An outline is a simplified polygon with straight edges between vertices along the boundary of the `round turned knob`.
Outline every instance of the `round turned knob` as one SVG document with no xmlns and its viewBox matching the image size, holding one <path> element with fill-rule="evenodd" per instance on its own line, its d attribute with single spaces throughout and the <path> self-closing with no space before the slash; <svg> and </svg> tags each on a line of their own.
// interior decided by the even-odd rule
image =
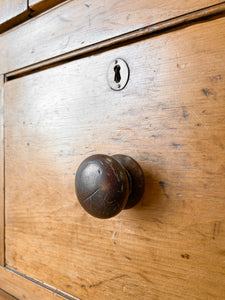
<svg viewBox="0 0 225 300">
<path fill-rule="evenodd" d="M 139 202 L 144 192 L 144 177 L 142 169 L 136 161 L 130 157 L 125 155 L 118 155 L 110 156 L 98 154 L 87 158 L 82 162 L 77 171 L 75 181 L 75 186 L 77 197 L 80 203 L 85 210 L 94 217 L 103 218 L 110 218 L 118 214 L 123 209 L 131 208 Z"/>
</svg>

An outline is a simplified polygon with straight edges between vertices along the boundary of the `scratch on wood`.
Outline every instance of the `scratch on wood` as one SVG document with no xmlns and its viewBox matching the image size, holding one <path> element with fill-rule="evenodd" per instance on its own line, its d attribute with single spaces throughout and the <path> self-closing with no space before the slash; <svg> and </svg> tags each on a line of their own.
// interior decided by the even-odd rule
<svg viewBox="0 0 225 300">
<path fill-rule="evenodd" d="M 130 261 L 132 259 L 130 257 L 126 256 L 124 256 L 126 259 Z"/>
<path fill-rule="evenodd" d="M 104 283 L 107 282 L 123 278 L 123 277 L 127 277 L 129 275 L 124 274 L 122 275 L 116 276 L 106 280 L 100 281 L 98 283 L 91 285 L 89 285 L 89 288 L 91 288 L 99 286 Z"/>
<path fill-rule="evenodd" d="M 113 231 L 111 239 L 114 239 L 117 234 L 117 232 L 115 231 Z"/>
<path fill-rule="evenodd" d="M 165 196 L 167 197 L 165 198 L 169 198 L 169 197 L 165 190 L 165 182 L 164 181 L 160 181 L 159 183 Z"/>
<path fill-rule="evenodd" d="M 213 235 L 212 239 L 214 239 L 214 241 L 219 234 L 220 232 L 221 221 L 217 221 L 214 223 L 213 230 Z"/>
<path fill-rule="evenodd" d="M 138 275 L 146 281 L 150 283 L 153 283 L 148 277 L 140 273 L 137 273 Z"/>
</svg>

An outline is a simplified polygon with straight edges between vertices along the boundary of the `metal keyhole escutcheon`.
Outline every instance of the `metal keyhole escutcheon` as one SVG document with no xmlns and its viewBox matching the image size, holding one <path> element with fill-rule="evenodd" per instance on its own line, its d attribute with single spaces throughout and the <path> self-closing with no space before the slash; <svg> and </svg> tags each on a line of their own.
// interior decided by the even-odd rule
<svg viewBox="0 0 225 300">
<path fill-rule="evenodd" d="M 107 74 L 109 86 L 111 87 L 111 89 L 118 91 L 123 89 L 127 84 L 129 79 L 129 68 L 127 64 L 123 59 L 118 58 L 111 62 L 111 63 L 108 69 L 108 74 Z"/>
<path fill-rule="evenodd" d="M 120 69 L 122 68 L 118 65 L 117 64 L 114 68 L 115 74 L 114 80 L 117 84 L 118 83 L 121 81 Z"/>
</svg>

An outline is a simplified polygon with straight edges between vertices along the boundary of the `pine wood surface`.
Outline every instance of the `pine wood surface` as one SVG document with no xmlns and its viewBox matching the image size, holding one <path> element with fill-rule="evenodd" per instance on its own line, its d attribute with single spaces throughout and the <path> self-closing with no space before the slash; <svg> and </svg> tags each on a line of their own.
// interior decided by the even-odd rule
<svg viewBox="0 0 225 300">
<path fill-rule="evenodd" d="M 5 268 L 1 267 L 0 268 L 0 288 L 1 288 L 7 291 L 7 293 L 11 294 L 15 297 L 20 300 L 38 300 L 42 299 L 47 300 L 76 300 L 76 298 L 67 296 L 68 297 L 64 297 L 60 295 L 59 295 L 54 291 L 52 291 L 41 286 Z"/>
<path fill-rule="evenodd" d="M 225 2 L 216 0 L 197 0 L 181 1 L 173 0 L 169 1 L 161 0 L 154 0 L 150 1 L 146 0 L 135 1 L 127 0 L 122 1 L 112 0 L 98 0 L 92 1 L 78 0 L 70 1 L 50 11 L 28 21 L 0 36 L 0 42 L 1 46 L 0 51 L 1 58 L 0 63 L 0 74 L 6 73 L 71 51 L 120 35 L 139 28 L 169 19 L 212 5 Z"/>
<path fill-rule="evenodd" d="M 122 47 L 7 82 L 5 86 L 6 231 L 6 264 L 21 272 L 83 299 L 222 299 L 225 293 L 224 281 L 225 271 L 224 179 L 225 167 L 224 153 L 225 141 L 225 121 L 224 117 L 225 77 L 224 63 L 225 55 L 225 43 L 224 39 L 225 19 L 221 18 L 168 33 L 130 45 Z M 119 153 L 131 155 L 142 165 L 146 180 L 146 192 L 141 204 L 132 210 L 128 210 L 109 220 L 100 220 L 87 215 L 79 205 L 74 192 L 74 176 L 79 163 L 86 157 L 94 153 L 114 154 Z M 107 83 L 107 70 L 111 61 L 118 57 L 125 59 L 130 67 L 130 79 L 126 88 L 120 92 L 111 91 Z"/>
<path fill-rule="evenodd" d="M 32 64 L 10 72 L 7 72 L 5 75 L 7 80 L 11 80 L 16 78 L 30 74 L 34 72 L 43 70 L 47 68 L 53 67 L 60 64 L 84 57 L 84 56 L 91 55 L 114 48 L 116 48 L 122 45 L 135 42 L 138 40 L 145 38 L 150 38 L 154 35 L 162 33 L 174 29 L 179 30 L 180 28 L 190 26 L 204 21 L 204 22 L 208 21 L 212 19 L 223 17 L 225 16 L 225 3 L 220 4 L 179 16 L 175 18 L 163 21 L 156 24 L 149 25 L 133 31 L 125 33 L 119 36 L 114 37 L 110 39 L 101 41 L 97 43 L 78 49 L 74 49 L 73 51 L 67 52 L 52 58 Z"/>
<path fill-rule="evenodd" d="M 1 0 L 0 3 L 0 25 L 1 25 L 5 22 L 22 13 L 27 10 L 27 0 Z"/>
<path fill-rule="evenodd" d="M 0 3 L 0 33 L 10 28 L 27 19 L 29 14 L 28 6 L 27 4 L 27 0 L 1 0 Z"/>
<path fill-rule="evenodd" d="M 29 0 L 29 7 L 31 10 L 33 15 L 34 14 L 40 13 L 53 7 L 61 3 L 67 1 L 65 0 Z"/>
<path fill-rule="evenodd" d="M 4 291 L 0 289 L 0 300 L 16 300 L 16 298 L 10 295 Z"/>
<path fill-rule="evenodd" d="M 4 77 L 0 75 L 0 265 L 4 266 L 4 215 L 4 126 L 4 118 L 3 113 L 4 101 L 3 96 L 4 98 Z"/>
</svg>

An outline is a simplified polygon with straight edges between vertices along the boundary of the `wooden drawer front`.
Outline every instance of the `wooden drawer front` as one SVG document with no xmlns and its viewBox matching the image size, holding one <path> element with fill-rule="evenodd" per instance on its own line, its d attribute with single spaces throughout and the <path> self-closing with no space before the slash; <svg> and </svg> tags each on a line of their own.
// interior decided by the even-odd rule
<svg viewBox="0 0 225 300">
<path fill-rule="evenodd" d="M 169 1 L 161 0 L 141 0 L 137 1 L 127 0 L 122 1 L 114 0 L 97 0 L 93 1 L 76 0 L 69 1 L 46 14 L 44 14 L 0 37 L 0 42 L 1 46 L 0 51 L 1 58 L 0 63 L 0 70 L 1 74 L 47 59 L 102 41 L 142 27 L 169 19 L 212 5 L 224 2 L 216 0 L 197 0 L 181 1 L 173 0 Z"/>
<path fill-rule="evenodd" d="M 27 0 L 1 0 L 0 3 L 0 32 L 11 26 L 10 25 L 9 23 L 11 23 L 13 25 L 16 21 L 16 19 L 24 19 L 24 15 L 28 15 L 28 11 Z"/>
<path fill-rule="evenodd" d="M 224 188 L 225 110 L 224 102 L 225 92 L 225 45 L 224 40 L 225 18 L 216 20 L 174 31 L 100 54 L 91 56 L 7 82 L 5 88 L 5 172 L 6 188 L 5 192 L 6 218 L 6 264 L 22 273 L 47 283 L 82 299 L 210 299 L 221 299 L 224 294 L 224 283 L 225 269 L 224 254 L 225 216 Z M 131 155 L 142 165 L 146 180 L 146 190 L 143 200 L 136 208 L 124 211 L 114 218 L 107 220 L 96 219 L 88 215 L 79 205 L 74 192 L 74 176 L 80 161 L 94 153 L 114 154 L 119 153 Z M 109 63 L 117 57 L 125 59 L 130 69 L 130 79 L 125 89 L 119 92 L 109 89 L 106 77 Z"/>
<path fill-rule="evenodd" d="M 66 1 L 67 0 L 29 0 L 29 6 L 34 13 L 39 13 L 54 6 Z"/>
<path fill-rule="evenodd" d="M 0 289 L 0 300 L 15 300 L 17 299 L 4 291 Z"/>
</svg>

